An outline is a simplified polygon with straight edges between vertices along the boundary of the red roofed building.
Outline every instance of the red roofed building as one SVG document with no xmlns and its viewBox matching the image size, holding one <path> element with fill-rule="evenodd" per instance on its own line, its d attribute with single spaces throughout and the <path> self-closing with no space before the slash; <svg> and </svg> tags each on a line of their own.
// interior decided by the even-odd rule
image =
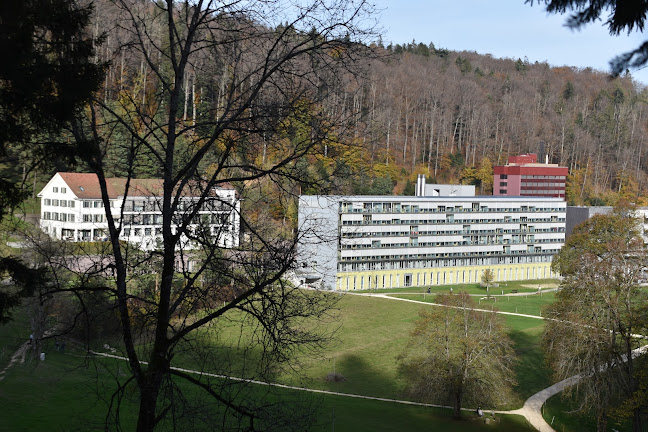
<svg viewBox="0 0 648 432">
<path fill-rule="evenodd" d="M 561 167 L 556 164 L 537 163 L 537 154 L 525 154 L 509 157 L 507 166 L 494 166 L 494 172 L 493 195 L 554 197 L 565 198 L 565 186 L 569 168 Z"/>
<path fill-rule="evenodd" d="M 55 174 L 38 195 L 41 199 L 40 228 L 54 238 L 69 241 L 87 241 L 106 240 L 108 232 L 107 211 L 104 206 L 97 176 L 90 173 L 71 173 L 61 172 Z M 152 250 L 160 245 L 162 230 L 162 179 L 131 179 L 129 183 L 123 178 L 106 178 L 110 213 L 120 229 L 120 239 L 133 243 L 146 250 Z M 220 185 L 205 193 L 201 184 L 186 184 L 178 199 L 172 232 L 188 218 L 188 230 L 193 233 L 200 232 L 220 247 L 233 247 L 238 245 L 238 235 L 240 223 L 240 202 L 234 189 L 228 185 Z M 183 248 L 191 249 L 197 247 L 192 240 L 183 236 L 180 243 Z M 199 208 L 199 196 L 206 196 Z"/>
</svg>

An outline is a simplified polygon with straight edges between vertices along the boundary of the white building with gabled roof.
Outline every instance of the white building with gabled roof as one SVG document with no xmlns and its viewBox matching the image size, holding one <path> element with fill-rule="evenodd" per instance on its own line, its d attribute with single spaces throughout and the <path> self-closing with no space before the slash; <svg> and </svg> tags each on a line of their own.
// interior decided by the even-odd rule
<svg viewBox="0 0 648 432">
<path fill-rule="evenodd" d="M 108 233 L 105 209 L 97 176 L 91 173 L 76 173 L 60 172 L 55 174 L 38 195 L 41 199 L 41 211 L 40 226 L 43 231 L 55 238 L 68 241 L 91 241 L 106 240 Z M 160 245 L 162 230 L 162 179 L 139 179 L 107 178 L 106 182 L 111 214 L 120 228 L 120 239 L 132 243 L 145 250 L 152 250 Z M 221 247 L 231 248 L 239 245 L 240 201 L 232 187 L 216 187 L 211 190 L 202 204 L 196 210 L 201 192 L 198 184 L 195 193 L 184 193 L 178 199 L 177 218 L 173 230 L 195 210 L 195 214 L 187 226 L 191 235 L 181 238 L 182 246 L 189 249 L 197 247 L 196 239 L 209 240 Z"/>
</svg>

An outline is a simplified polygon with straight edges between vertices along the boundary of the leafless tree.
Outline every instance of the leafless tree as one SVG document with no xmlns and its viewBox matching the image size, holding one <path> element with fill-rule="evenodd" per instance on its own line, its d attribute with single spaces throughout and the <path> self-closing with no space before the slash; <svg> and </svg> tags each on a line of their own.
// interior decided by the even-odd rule
<svg viewBox="0 0 648 432">
<path fill-rule="evenodd" d="M 510 400 L 514 383 L 512 367 L 515 358 L 511 340 L 506 333 L 502 322 L 494 312 L 476 311 L 474 301 L 465 293 L 438 296 L 436 302 L 443 306 L 421 311 L 407 348 L 400 358 L 402 368 L 408 382 L 408 391 L 412 397 L 425 402 L 453 405 L 454 417 L 461 417 L 461 409 L 466 403 L 472 406 L 493 407 Z"/>
<path fill-rule="evenodd" d="M 150 431 L 161 425 L 177 429 L 303 430 L 309 417 L 296 417 L 298 411 L 244 382 L 193 374 L 173 368 L 179 358 L 200 371 L 266 380 L 293 366 L 299 352 L 317 349 L 328 337 L 315 322 L 327 318 L 332 297 L 298 290 L 284 279 L 295 263 L 296 229 L 277 223 L 271 208 L 289 206 L 291 199 L 263 208 L 268 188 L 287 197 L 298 192 L 296 181 L 303 181 L 301 167 L 328 143 L 343 140 L 354 119 L 341 112 L 331 115 L 324 102 L 344 78 L 360 72 L 355 60 L 367 54 L 365 42 L 372 36 L 371 6 L 363 0 L 295 2 L 287 1 L 147 1 L 116 0 L 102 3 L 104 26 L 116 30 L 104 54 L 113 59 L 109 78 L 122 80 L 112 97 L 99 94 L 71 127 L 71 145 L 81 163 L 97 176 L 108 226 L 109 256 L 91 257 L 93 278 L 80 266 L 77 282 L 57 285 L 57 293 L 107 292 L 113 297 L 121 328 L 121 349 L 128 359 L 129 371 L 112 396 L 110 418 L 115 428 L 134 429 L 135 425 L 125 424 L 119 407 L 128 395 L 138 395 L 137 431 Z M 162 215 L 157 247 L 141 249 L 119 241 L 126 222 L 123 208 L 141 176 L 161 178 L 151 202 Z M 121 212 L 111 210 L 109 179 L 119 163 L 127 181 L 118 187 L 123 198 Z M 210 206 L 217 206 L 225 221 L 216 231 L 198 212 Z M 213 193 L 218 187 L 234 187 L 244 206 Z M 237 216 L 243 233 L 238 243 Z M 58 262 L 54 266 L 72 268 L 70 264 Z"/>
</svg>

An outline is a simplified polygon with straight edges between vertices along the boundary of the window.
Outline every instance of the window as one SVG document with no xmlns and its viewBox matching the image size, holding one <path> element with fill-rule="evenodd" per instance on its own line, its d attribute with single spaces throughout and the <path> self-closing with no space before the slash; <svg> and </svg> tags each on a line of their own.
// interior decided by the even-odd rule
<svg viewBox="0 0 648 432">
<path fill-rule="evenodd" d="M 92 215 L 86 214 L 84 214 L 83 217 L 83 222 L 92 222 Z"/>
<path fill-rule="evenodd" d="M 147 236 L 151 236 L 152 234 L 152 228 L 145 228 L 145 235 Z"/>
<path fill-rule="evenodd" d="M 100 214 L 95 214 L 93 218 L 93 221 L 98 223 L 103 222 L 104 216 Z"/>
<path fill-rule="evenodd" d="M 61 188 L 61 193 L 66 193 L 66 188 L 64 187 Z"/>
<path fill-rule="evenodd" d="M 92 202 L 90 201 L 83 201 L 83 208 L 91 208 L 92 206 Z"/>
<path fill-rule="evenodd" d="M 58 189 L 59 191 L 58 187 L 53 187 L 52 190 L 54 193 L 58 193 Z"/>
<path fill-rule="evenodd" d="M 69 200 L 68 203 L 68 207 L 73 208 L 75 207 L 75 201 L 71 200 Z"/>
<path fill-rule="evenodd" d="M 103 205 L 102 201 L 94 201 L 93 203 L 93 207 L 96 208 L 102 208 L 103 206 Z"/>
<path fill-rule="evenodd" d="M 51 206 L 51 199 L 45 199 L 44 202 L 44 204 L 49 206 L 50 204 Z"/>
<path fill-rule="evenodd" d="M 70 222 L 74 222 L 75 220 L 75 215 L 73 214 L 68 214 L 68 221 Z"/>
<path fill-rule="evenodd" d="M 59 204 L 59 200 L 57 199 L 53 199 L 52 201 L 52 205 L 54 206 L 58 206 Z"/>
</svg>

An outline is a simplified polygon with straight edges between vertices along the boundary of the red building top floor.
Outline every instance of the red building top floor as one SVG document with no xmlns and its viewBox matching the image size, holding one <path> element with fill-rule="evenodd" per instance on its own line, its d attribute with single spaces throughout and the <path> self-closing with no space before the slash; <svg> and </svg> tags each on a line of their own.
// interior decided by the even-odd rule
<svg viewBox="0 0 648 432">
<path fill-rule="evenodd" d="M 535 154 L 521 154 L 523 155 L 513 156 L 509 156 L 508 161 L 508 165 L 515 164 L 522 164 L 537 163 L 537 155 Z"/>
</svg>

